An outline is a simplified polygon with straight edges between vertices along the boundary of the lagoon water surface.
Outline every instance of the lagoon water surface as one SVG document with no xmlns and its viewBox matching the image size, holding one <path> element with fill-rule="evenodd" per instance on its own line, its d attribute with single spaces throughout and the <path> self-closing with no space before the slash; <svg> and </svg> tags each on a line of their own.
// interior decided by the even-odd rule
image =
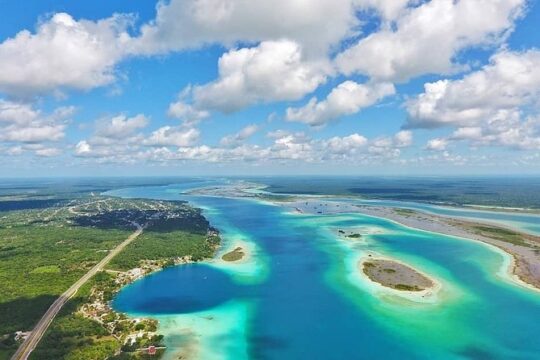
<svg viewBox="0 0 540 360">
<path fill-rule="evenodd" d="M 323 215 L 302 215 L 291 213 L 287 209 L 252 200 L 185 196 L 180 193 L 191 185 L 122 189 L 108 193 L 115 196 L 184 200 L 203 208 L 212 225 L 219 229 L 223 238 L 223 252 L 240 241 L 250 254 L 241 264 L 231 264 L 218 260 L 169 268 L 146 277 L 122 289 L 113 301 L 114 308 L 133 316 L 148 316 L 160 320 L 160 332 L 166 336 L 166 359 L 176 359 L 181 355 L 202 359 L 365 359 L 370 358 L 399 359 L 540 359 L 540 341 L 534 341 L 540 330 L 540 293 L 517 285 L 506 274 L 509 256 L 482 243 L 410 229 L 386 220 L 355 214 Z M 368 253 L 399 259 L 434 278 L 443 288 L 430 299 L 410 299 L 372 284 L 361 276 L 357 268 L 357 261 Z M 336 229 L 353 229 L 363 234 L 359 241 L 339 239 Z"/>
</svg>

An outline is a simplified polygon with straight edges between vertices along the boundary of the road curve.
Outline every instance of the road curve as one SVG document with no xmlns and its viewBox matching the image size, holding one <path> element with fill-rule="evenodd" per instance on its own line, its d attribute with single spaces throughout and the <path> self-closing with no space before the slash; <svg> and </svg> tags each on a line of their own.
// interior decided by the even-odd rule
<svg viewBox="0 0 540 360">
<path fill-rule="evenodd" d="M 25 341 L 21 344 L 15 353 L 11 358 L 11 360 L 27 360 L 31 353 L 35 348 L 43 336 L 52 321 L 66 302 L 73 296 L 75 295 L 81 286 L 85 283 L 99 271 L 103 269 L 108 263 L 130 243 L 138 237 L 143 231 L 144 227 L 137 223 L 133 223 L 137 228 L 137 230 L 110 252 L 98 263 L 83 276 L 66 291 L 57 298 L 39 321 Z"/>
</svg>

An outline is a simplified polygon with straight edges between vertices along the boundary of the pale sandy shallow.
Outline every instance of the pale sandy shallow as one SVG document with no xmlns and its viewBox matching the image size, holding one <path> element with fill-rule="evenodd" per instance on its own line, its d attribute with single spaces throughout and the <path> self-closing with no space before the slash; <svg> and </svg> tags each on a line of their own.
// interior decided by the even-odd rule
<svg viewBox="0 0 540 360">
<path fill-rule="evenodd" d="M 237 264 L 247 263 L 253 260 L 253 256 L 252 254 L 254 246 L 253 244 L 250 244 L 246 241 L 237 239 L 228 244 L 223 250 L 219 252 L 219 254 L 216 259 L 216 261 L 228 263 Z M 222 257 L 227 254 L 236 251 L 238 248 L 243 254 L 241 258 L 237 260 L 231 261 L 224 260 Z"/>
<path fill-rule="evenodd" d="M 206 262 L 211 266 L 227 272 L 232 276 L 235 281 L 245 284 L 252 284 L 264 281 L 268 273 L 267 259 L 263 252 L 254 241 L 253 241 L 245 234 L 236 231 L 230 234 L 226 233 L 222 236 L 223 245 L 215 256 L 216 257 Z M 233 261 L 225 261 L 221 257 L 239 247 L 242 248 L 244 255 L 241 260 Z"/>
<path fill-rule="evenodd" d="M 247 332 L 249 319 L 251 311 L 251 305 L 246 302 L 232 300 L 215 308 L 195 313 L 171 315 L 162 315 L 154 316 L 159 322 L 158 332 L 164 334 L 167 349 L 162 360 L 195 359 L 205 360 L 236 359 L 248 359 L 248 339 Z"/>
<path fill-rule="evenodd" d="M 342 240 L 346 240 L 351 242 L 362 243 L 366 243 L 367 238 L 371 235 L 384 233 L 384 229 L 374 226 L 360 226 L 356 227 L 338 227 L 333 230 L 334 234 Z M 361 237 L 353 237 L 358 234 Z"/>
<path fill-rule="evenodd" d="M 491 249 L 496 249 L 505 258 L 503 271 L 498 272 L 502 277 L 529 289 L 540 291 L 540 252 L 531 247 L 516 245 L 487 237 L 471 232 L 464 228 L 451 223 L 450 220 L 463 220 L 456 218 L 436 215 L 419 211 L 415 211 L 407 216 L 400 215 L 391 207 L 351 204 L 328 200 L 326 196 L 308 195 L 294 195 L 295 200 L 283 201 L 274 201 L 266 199 L 257 199 L 256 194 L 263 192 L 264 186 L 248 183 L 244 183 L 238 186 L 230 186 L 223 194 L 218 188 L 208 192 L 215 196 L 240 197 L 251 197 L 255 200 L 276 206 L 290 208 L 292 214 L 322 214 L 359 213 L 382 218 L 396 222 L 404 226 L 416 229 L 455 237 L 468 240 L 478 241 L 490 246 Z M 498 223 L 486 221 L 487 222 L 478 222 L 505 228 Z M 510 259 L 506 259 L 508 255 Z"/>
<path fill-rule="evenodd" d="M 494 251 L 502 255 L 504 260 L 498 275 L 506 280 L 510 280 L 519 285 L 535 291 L 540 291 L 540 255 L 536 253 L 533 248 L 517 245 L 486 237 L 472 232 L 459 226 L 449 223 L 447 218 L 437 216 L 418 212 L 408 216 L 403 216 L 396 213 L 391 208 L 373 207 L 361 207 L 358 212 L 373 216 L 385 218 L 411 228 L 452 236 L 459 239 L 480 242 Z"/>
<path fill-rule="evenodd" d="M 455 224 L 451 220 L 462 221 L 462 219 L 455 219 L 416 211 L 406 216 L 398 214 L 393 208 L 378 206 L 357 205 L 321 199 L 308 198 L 278 205 L 290 207 L 292 213 L 301 214 L 324 214 L 359 213 L 386 219 L 410 228 L 451 236 L 461 240 L 476 241 L 482 243 L 503 256 L 504 260 L 501 269 L 497 275 L 518 285 L 536 291 L 540 291 L 540 253 L 536 252 L 534 248 L 512 244 L 477 234 Z M 495 223 L 487 223 L 498 227 L 505 228 Z"/>
</svg>

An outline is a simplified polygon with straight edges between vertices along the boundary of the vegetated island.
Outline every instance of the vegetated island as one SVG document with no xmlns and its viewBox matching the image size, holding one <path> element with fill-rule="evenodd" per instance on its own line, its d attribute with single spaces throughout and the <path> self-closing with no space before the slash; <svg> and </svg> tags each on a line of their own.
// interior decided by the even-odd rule
<svg viewBox="0 0 540 360">
<path fill-rule="evenodd" d="M 243 259 L 245 255 L 244 251 L 242 247 L 236 247 L 235 249 L 227 253 L 222 256 L 222 260 L 229 262 L 234 262 L 239 261 Z"/>
<path fill-rule="evenodd" d="M 151 358 L 159 358 L 164 351 L 163 338 L 157 331 L 157 320 L 142 318 L 130 318 L 113 310 L 109 304 L 115 293 L 124 286 L 149 273 L 171 265 L 197 261 L 213 257 L 220 243 L 219 234 L 203 216 L 200 209 L 196 209 L 181 201 L 164 201 L 140 199 L 125 199 L 80 194 L 71 198 L 54 199 L 40 208 L 25 208 L 28 200 L 24 199 L 18 208 L 0 213 L 0 270 L 7 275 L 0 278 L 0 360 L 7 360 L 56 298 L 134 231 L 134 221 L 144 226 L 144 232 L 112 260 L 104 271 L 99 272 L 78 290 L 75 296 L 64 305 L 29 358 L 42 360 L 57 359 L 145 359 L 149 348 L 156 349 L 156 354 Z"/>
<path fill-rule="evenodd" d="M 362 234 L 359 232 L 354 230 L 344 229 L 346 230 L 341 229 L 337 230 L 338 237 L 348 240 L 358 240 L 362 238 Z"/>
<path fill-rule="evenodd" d="M 434 287 L 434 282 L 422 274 L 410 267 L 395 261 L 384 259 L 369 259 L 364 261 L 359 261 L 359 267 L 364 274 L 371 280 L 383 286 L 402 291 L 422 291 Z"/>
</svg>

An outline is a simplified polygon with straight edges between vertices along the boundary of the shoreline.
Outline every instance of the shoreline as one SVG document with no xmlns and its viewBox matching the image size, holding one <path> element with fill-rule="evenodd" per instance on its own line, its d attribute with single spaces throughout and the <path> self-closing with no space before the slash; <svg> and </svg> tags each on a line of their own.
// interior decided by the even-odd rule
<svg viewBox="0 0 540 360">
<path fill-rule="evenodd" d="M 164 360 L 177 359 L 179 355 L 183 359 L 199 358 L 201 354 L 208 351 L 203 344 L 204 340 L 199 332 L 206 329 L 205 323 L 210 319 L 215 321 L 214 313 L 217 309 L 210 309 L 198 313 L 184 314 L 159 315 L 143 313 L 125 313 L 115 310 L 110 303 L 110 308 L 114 313 L 127 315 L 130 319 L 146 319 L 156 321 L 158 333 L 164 336 L 165 350 L 160 358 Z M 239 278 L 237 281 L 250 283 L 252 277 L 256 276 L 255 271 L 260 271 L 259 267 L 251 269 L 257 251 L 255 245 L 250 241 L 239 236 L 217 230 L 220 238 L 220 243 L 214 250 L 213 256 L 199 261 L 194 261 L 188 258 L 177 258 L 173 266 L 179 266 L 193 264 L 206 264 L 227 271 L 233 270 Z M 120 291 L 125 287 L 142 278 L 154 275 L 168 267 L 157 267 L 146 271 L 142 271 L 140 275 L 120 285 L 116 292 Z M 223 256 L 241 247 L 243 255 L 241 259 L 230 261 L 224 260 Z M 182 331 L 177 333 L 171 329 L 171 321 L 176 322 L 175 327 L 180 326 Z M 183 343 L 180 348 L 175 345 L 179 341 Z M 212 337 L 213 330 L 204 336 Z M 183 340 L 175 337 L 180 334 Z"/>
<path fill-rule="evenodd" d="M 453 206 L 453 207 L 477 210 L 484 211 L 501 212 L 506 213 L 514 213 L 526 215 L 540 215 L 540 209 L 534 208 L 518 207 L 496 206 L 489 205 L 467 204 L 457 206 Z"/>
<path fill-rule="evenodd" d="M 438 215 L 428 212 L 375 205 L 362 205 L 320 200 L 314 203 L 312 199 L 305 199 L 284 203 L 273 203 L 278 206 L 287 207 L 292 215 L 324 215 L 354 213 L 385 219 L 411 229 L 454 237 L 459 240 L 474 241 L 489 247 L 503 256 L 509 257 L 508 264 L 504 264 L 506 276 L 502 276 L 522 287 L 539 292 L 540 288 L 540 237 L 502 226 L 493 222 L 476 222 L 454 217 Z M 523 245 L 512 243 L 487 236 L 479 232 L 472 231 L 475 227 L 484 228 L 508 233 L 512 235 L 517 235 L 527 240 Z"/>
<path fill-rule="evenodd" d="M 441 234 L 471 241 L 475 241 L 488 245 L 510 257 L 509 268 L 505 271 L 510 279 L 519 285 L 540 292 L 540 237 L 517 230 L 500 224 L 494 221 L 471 221 L 462 217 L 445 216 L 426 211 L 406 209 L 377 205 L 340 203 L 339 201 L 330 200 L 324 195 L 306 195 L 290 194 L 282 199 L 273 199 L 256 196 L 258 190 L 264 189 L 264 187 L 250 183 L 233 186 L 229 186 L 225 192 L 218 187 L 212 188 L 209 192 L 202 189 L 195 191 L 195 195 L 204 196 L 238 198 L 249 199 L 280 207 L 288 207 L 292 215 L 309 214 L 318 215 L 336 213 L 359 213 L 385 219 L 413 229 Z M 526 245 L 520 245 L 493 238 L 471 230 L 475 226 L 487 226 L 497 230 L 510 231 L 529 240 Z M 316 206 L 311 209 L 304 209 L 304 202 L 306 206 L 313 201 L 326 205 L 330 204 L 334 206 L 333 210 Z M 473 210 L 488 211 L 494 207 L 487 207 L 480 208 L 476 205 L 463 205 L 459 208 L 466 210 Z M 498 211 L 526 213 L 524 208 L 509 208 L 499 207 Z"/>
<path fill-rule="evenodd" d="M 142 333 L 153 335 L 162 335 L 160 329 L 162 325 L 159 320 L 159 316 L 151 316 L 147 314 L 129 313 L 116 310 L 113 304 L 114 297 L 126 287 L 146 277 L 151 276 L 172 266 L 177 266 L 208 262 L 216 258 L 220 247 L 223 246 L 223 240 L 221 234 L 215 228 L 210 228 L 206 237 L 217 235 L 220 240 L 218 246 L 214 246 L 212 257 L 194 261 L 191 255 L 180 257 L 164 258 L 156 260 L 148 259 L 140 260 L 139 266 L 134 268 L 123 271 L 111 269 L 103 269 L 102 272 L 114 276 L 114 285 L 111 291 L 113 295 L 110 300 L 105 298 L 102 289 L 92 288 L 92 291 L 96 297 L 95 301 L 84 303 L 76 312 L 84 317 L 91 320 L 96 321 L 110 331 L 110 330 L 101 319 L 105 315 L 111 315 L 117 319 L 127 318 L 136 323 L 155 323 L 155 330 L 150 332 L 140 331 L 132 332 L 117 338 L 123 346 L 132 339 L 138 339 Z M 164 343 L 159 349 L 163 351 L 156 358 L 168 358 L 167 347 Z"/>
<path fill-rule="evenodd" d="M 533 248 L 525 246 L 516 245 L 481 235 L 455 223 L 456 222 L 466 223 L 473 226 L 478 225 L 485 225 L 485 223 L 477 223 L 415 211 L 409 215 L 405 216 L 395 212 L 392 208 L 362 206 L 357 212 L 370 216 L 382 218 L 399 224 L 406 227 L 418 230 L 451 236 L 463 240 L 479 242 L 490 247 L 500 254 L 509 258 L 509 264 L 503 264 L 506 274 L 511 281 L 521 286 L 535 291 L 540 292 L 540 254 L 537 254 Z M 506 229 L 506 228 L 496 225 L 489 225 L 497 228 Z"/>
<path fill-rule="evenodd" d="M 182 194 L 187 195 L 216 197 L 235 198 L 254 198 L 271 202 L 286 202 L 304 199 L 319 199 L 323 201 L 331 201 L 339 198 L 371 202 L 388 201 L 401 202 L 405 208 L 407 203 L 414 203 L 422 205 L 428 205 L 451 209 L 470 210 L 489 212 L 497 212 L 511 214 L 516 214 L 540 216 L 540 208 L 511 206 L 489 205 L 485 205 L 470 203 L 462 203 L 427 201 L 401 200 L 390 198 L 384 198 L 368 197 L 356 194 L 306 194 L 271 192 L 266 190 L 269 186 L 265 184 L 249 181 L 242 181 L 239 183 L 233 183 L 225 185 L 209 186 L 203 186 L 187 190 Z M 381 206 L 376 204 L 366 204 L 366 206 Z M 425 212 L 432 214 L 437 215 L 426 210 Z"/>
</svg>

